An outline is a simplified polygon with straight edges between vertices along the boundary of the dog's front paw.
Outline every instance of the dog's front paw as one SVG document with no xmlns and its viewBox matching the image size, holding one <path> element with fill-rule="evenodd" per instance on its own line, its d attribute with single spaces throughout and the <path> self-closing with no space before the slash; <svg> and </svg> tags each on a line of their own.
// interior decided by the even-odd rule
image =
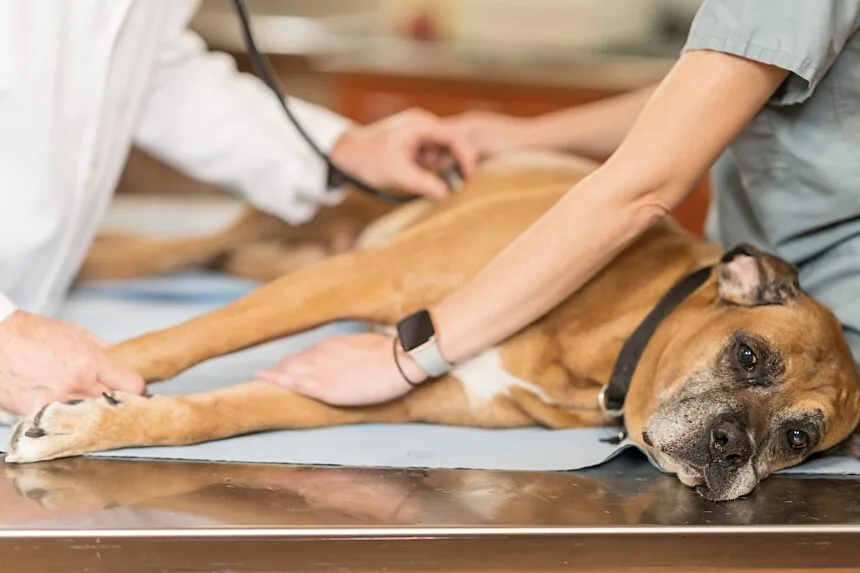
<svg viewBox="0 0 860 573">
<path fill-rule="evenodd" d="M 113 448 L 123 433 L 123 410 L 136 403 L 147 399 L 137 395 L 120 393 L 110 394 L 105 393 L 99 399 L 75 400 L 63 403 L 54 402 L 45 406 L 31 419 L 25 419 L 18 423 L 14 429 L 5 460 L 9 463 L 26 463 L 79 455 Z"/>
</svg>

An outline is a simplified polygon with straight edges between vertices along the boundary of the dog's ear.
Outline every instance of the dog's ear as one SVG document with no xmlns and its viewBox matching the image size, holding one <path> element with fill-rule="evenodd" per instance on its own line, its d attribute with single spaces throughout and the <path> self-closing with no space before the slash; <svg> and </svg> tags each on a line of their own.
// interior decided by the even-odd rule
<svg viewBox="0 0 860 573">
<path fill-rule="evenodd" d="M 719 298 L 726 303 L 745 306 L 753 306 L 783 304 L 797 296 L 799 291 L 798 274 L 796 267 L 778 258 L 763 252 L 750 244 L 741 244 L 725 254 L 715 270 L 718 284 Z"/>
</svg>

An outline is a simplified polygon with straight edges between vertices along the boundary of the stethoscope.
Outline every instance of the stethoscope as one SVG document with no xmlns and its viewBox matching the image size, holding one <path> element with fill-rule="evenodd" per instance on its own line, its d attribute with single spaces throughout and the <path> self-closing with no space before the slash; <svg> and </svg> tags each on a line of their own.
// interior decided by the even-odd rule
<svg viewBox="0 0 860 573">
<path fill-rule="evenodd" d="M 319 157 L 323 159 L 331 172 L 338 175 L 344 183 L 348 184 L 374 198 L 391 203 L 405 203 L 414 199 L 415 197 L 390 193 L 379 189 L 364 182 L 335 165 L 327 154 L 319 148 L 290 110 L 285 95 L 279 87 L 267 59 L 260 54 L 251 30 L 248 13 L 244 0 L 234 0 L 234 6 L 241 22 L 244 41 L 254 73 L 270 88 L 277 98 L 290 121 L 297 131 Z M 455 165 L 453 168 L 459 176 L 459 167 Z"/>
</svg>

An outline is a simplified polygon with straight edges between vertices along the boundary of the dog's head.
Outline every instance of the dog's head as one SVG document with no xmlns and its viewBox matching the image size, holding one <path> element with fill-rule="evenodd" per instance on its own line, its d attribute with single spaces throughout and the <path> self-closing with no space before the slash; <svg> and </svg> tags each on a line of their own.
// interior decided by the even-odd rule
<svg viewBox="0 0 860 573">
<path fill-rule="evenodd" d="M 646 448 L 665 470 L 677 474 L 681 481 L 711 500 L 730 500 L 747 494 L 765 477 L 778 470 L 798 464 L 814 453 L 829 449 L 849 436 L 860 419 L 860 394 L 857 367 L 834 314 L 799 288 L 797 270 L 786 262 L 745 245 L 727 253 L 713 271 L 712 279 L 690 301 L 694 311 L 680 312 L 653 350 L 646 351 L 626 400 L 625 421 L 630 437 Z"/>
</svg>

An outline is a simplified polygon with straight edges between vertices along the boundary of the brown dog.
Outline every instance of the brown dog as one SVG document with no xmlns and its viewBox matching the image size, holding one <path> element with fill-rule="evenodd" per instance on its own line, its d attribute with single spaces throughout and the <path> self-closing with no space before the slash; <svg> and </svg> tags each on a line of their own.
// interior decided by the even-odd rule
<svg viewBox="0 0 860 573">
<path fill-rule="evenodd" d="M 16 427 L 7 458 L 8 462 L 28 462 L 132 446 L 187 444 L 257 431 L 367 422 L 421 422 L 501 428 L 541 425 L 552 428 L 599 426 L 609 420 L 598 404 L 622 347 L 671 288 L 697 269 L 713 268 L 645 338 L 623 407 L 626 431 L 667 470 L 711 500 L 727 500 L 748 494 L 762 478 L 842 442 L 857 425 L 860 414 L 857 368 L 835 316 L 799 288 L 795 268 L 776 258 L 747 246 L 728 255 L 668 222 L 657 224 L 574 295 L 520 333 L 397 401 L 364 408 L 334 408 L 257 380 L 198 395 L 147 398 L 125 394 L 66 404 L 52 403 Z M 291 273 L 218 310 L 176 326 L 113 346 L 112 358 L 153 382 L 167 379 L 204 360 L 342 319 L 359 319 L 375 325 L 390 325 L 406 314 L 431 305 L 470 278 L 595 166 L 572 157 L 542 154 L 513 154 L 486 161 L 458 194 L 439 205 L 414 204 L 382 217 L 364 232 L 361 248 Z"/>
</svg>

